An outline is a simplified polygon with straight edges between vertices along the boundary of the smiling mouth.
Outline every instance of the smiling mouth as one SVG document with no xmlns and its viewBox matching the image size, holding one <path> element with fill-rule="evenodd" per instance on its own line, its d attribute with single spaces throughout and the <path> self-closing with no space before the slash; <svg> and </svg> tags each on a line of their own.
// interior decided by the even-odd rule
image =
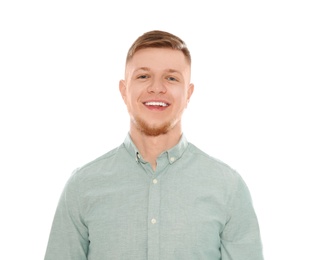
<svg viewBox="0 0 311 260">
<path fill-rule="evenodd" d="M 144 102 L 144 105 L 149 106 L 164 107 L 170 106 L 168 105 L 170 104 L 163 102 L 159 102 L 154 101 L 150 102 Z"/>
</svg>

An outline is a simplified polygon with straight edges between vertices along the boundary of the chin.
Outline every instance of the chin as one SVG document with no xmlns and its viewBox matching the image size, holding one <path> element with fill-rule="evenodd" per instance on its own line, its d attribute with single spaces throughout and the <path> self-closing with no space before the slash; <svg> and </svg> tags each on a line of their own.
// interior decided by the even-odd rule
<svg viewBox="0 0 311 260">
<path fill-rule="evenodd" d="M 168 133 L 172 128 L 172 125 L 169 123 L 163 123 L 160 125 L 153 125 L 149 124 L 145 121 L 139 118 L 136 118 L 134 123 L 139 131 L 147 136 L 155 136 L 164 135 Z"/>
<path fill-rule="evenodd" d="M 169 130 L 166 128 L 143 128 L 145 129 L 141 129 L 141 132 L 147 136 L 158 136 L 167 134 Z"/>
</svg>

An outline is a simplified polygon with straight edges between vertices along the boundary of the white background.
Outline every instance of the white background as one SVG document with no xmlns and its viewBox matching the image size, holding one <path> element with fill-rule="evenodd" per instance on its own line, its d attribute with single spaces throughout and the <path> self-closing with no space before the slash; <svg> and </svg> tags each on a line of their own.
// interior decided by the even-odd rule
<svg viewBox="0 0 311 260">
<path fill-rule="evenodd" d="M 183 125 L 187 139 L 211 155 L 227 163 L 242 175 L 250 189 L 260 225 L 266 260 L 285 259 L 310 259 L 310 187 L 311 160 L 310 119 L 311 25 L 309 1 L 264 0 L 258 1 L 161 1 L 118 0 L 112 1 L 15 1 L 3 0 L 0 5 L 0 102 L 1 124 L 0 147 L 1 253 L 7 259 L 43 259 L 54 213 L 62 188 L 73 170 L 94 159 L 122 143 L 128 130 L 128 115 L 118 91 L 118 82 L 123 76 L 125 56 L 129 47 L 136 38 L 146 31 L 157 29 L 169 31 L 185 40 L 192 54 L 195 91 L 185 115 Z"/>
</svg>

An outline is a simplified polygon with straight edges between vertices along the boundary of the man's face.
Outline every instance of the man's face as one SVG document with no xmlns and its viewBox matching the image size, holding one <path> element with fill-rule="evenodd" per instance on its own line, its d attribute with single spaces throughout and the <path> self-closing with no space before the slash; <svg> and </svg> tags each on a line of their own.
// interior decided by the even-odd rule
<svg viewBox="0 0 311 260">
<path fill-rule="evenodd" d="M 165 134 L 176 127 L 181 127 L 181 118 L 193 91 L 193 86 L 190 82 L 190 66 L 184 55 L 181 51 L 163 48 L 148 48 L 137 51 L 126 66 L 125 79 L 120 81 L 120 91 L 128 110 L 131 120 L 131 127 L 135 127 L 140 131 L 149 136 L 156 136 L 161 134 Z"/>
</svg>

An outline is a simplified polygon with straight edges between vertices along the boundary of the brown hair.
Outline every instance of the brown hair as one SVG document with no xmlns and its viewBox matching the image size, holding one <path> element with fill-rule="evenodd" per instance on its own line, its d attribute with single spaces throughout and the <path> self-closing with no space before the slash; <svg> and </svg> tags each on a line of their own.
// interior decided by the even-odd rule
<svg viewBox="0 0 311 260">
<path fill-rule="evenodd" d="M 145 33 L 136 39 L 136 40 L 132 45 L 129 50 L 127 54 L 126 61 L 126 63 L 130 60 L 137 51 L 142 49 L 149 48 L 169 48 L 182 51 L 189 63 L 190 65 L 191 63 L 191 56 L 189 51 L 184 41 L 178 37 L 170 33 L 164 31 L 154 30 Z"/>
</svg>

